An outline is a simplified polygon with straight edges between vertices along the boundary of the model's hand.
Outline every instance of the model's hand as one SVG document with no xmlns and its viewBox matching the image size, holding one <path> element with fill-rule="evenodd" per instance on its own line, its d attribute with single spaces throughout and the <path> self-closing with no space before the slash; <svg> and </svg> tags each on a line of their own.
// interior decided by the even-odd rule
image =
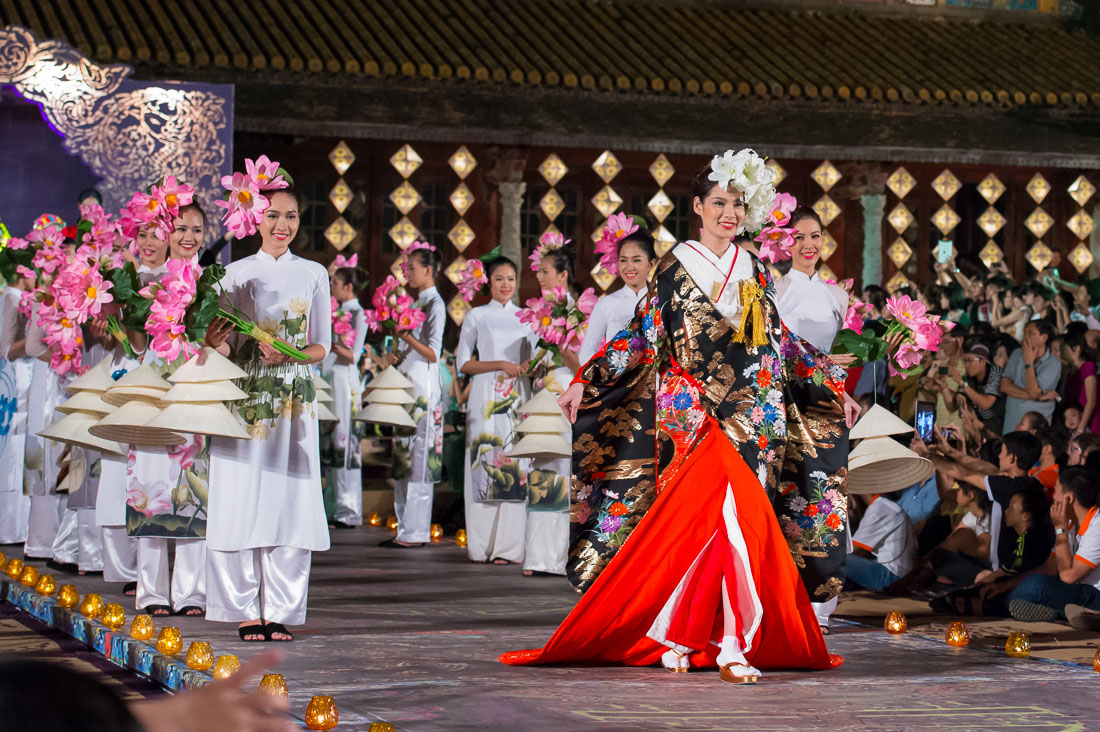
<svg viewBox="0 0 1100 732">
<path fill-rule="evenodd" d="M 233 331 L 233 325 L 225 318 L 214 318 L 209 325 L 204 338 L 204 345 L 216 349 L 225 343 L 229 336 Z"/>
<path fill-rule="evenodd" d="M 273 346 L 263 342 L 258 343 L 261 354 L 261 362 L 272 365 L 281 365 L 286 363 L 292 358 L 282 353 Z"/>
<path fill-rule="evenodd" d="M 850 395 L 846 392 L 843 392 L 843 408 L 846 425 L 850 429 L 854 426 L 861 413 L 861 408 L 858 402 Z"/>
<path fill-rule="evenodd" d="M 832 361 L 838 365 L 843 367 L 847 367 L 854 363 L 857 359 L 856 354 L 846 353 L 839 353 L 837 354 L 832 354 L 829 356 Z"/>
<path fill-rule="evenodd" d="M 509 378 L 518 378 L 524 374 L 524 369 L 523 365 L 504 361 L 499 362 L 499 370 L 506 374 Z"/>
<path fill-rule="evenodd" d="M 556 400 L 563 411 L 565 417 L 571 424 L 575 423 L 578 409 L 583 397 L 584 384 L 579 383 L 574 383 Z"/>
</svg>

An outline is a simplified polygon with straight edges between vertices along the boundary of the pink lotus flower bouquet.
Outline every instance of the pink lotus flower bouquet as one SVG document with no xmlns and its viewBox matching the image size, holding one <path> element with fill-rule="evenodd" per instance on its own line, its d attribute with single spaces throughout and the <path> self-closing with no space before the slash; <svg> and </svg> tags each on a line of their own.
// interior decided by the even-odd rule
<svg viewBox="0 0 1100 732">
<path fill-rule="evenodd" d="M 547 353 L 552 353 L 554 366 L 562 365 L 561 350 L 577 351 L 583 340 L 587 320 L 598 299 L 592 288 L 586 289 L 574 304 L 570 304 L 566 288 L 558 287 L 540 297 L 527 300 L 526 305 L 517 315 L 521 322 L 528 324 L 539 337 L 538 345 L 540 349 L 531 363 L 528 372 L 532 371 Z"/>
<path fill-rule="evenodd" d="M 241 238 L 255 234 L 264 213 L 270 205 L 270 199 L 263 193 L 288 188 L 293 182 L 289 174 L 275 162 L 268 159 L 266 155 L 261 155 L 257 160 L 246 159 L 246 173 L 237 172 L 222 177 L 221 184 L 227 190 L 226 199 L 214 201 L 216 206 L 226 209 L 222 221 L 234 236 Z"/>
<path fill-rule="evenodd" d="M 501 256 L 502 247 L 498 245 L 489 252 L 476 259 L 468 260 L 465 268 L 459 273 L 459 279 L 456 284 L 460 297 L 470 304 L 478 294 L 488 294 L 489 288 L 489 281 L 486 264 Z"/>
<path fill-rule="evenodd" d="M 343 310 L 335 297 L 331 297 L 332 328 L 334 339 L 345 347 L 350 349 L 354 344 L 354 338 L 355 334 L 353 325 L 351 312 Z"/>
<path fill-rule="evenodd" d="M 770 208 L 761 229 L 754 237 L 754 241 L 760 244 L 759 251 L 761 259 L 774 263 L 792 258 L 791 249 L 794 243 L 793 237 L 795 229 L 788 226 L 792 214 L 797 206 L 797 201 L 793 195 L 785 193 L 777 193 Z"/>
<path fill-rule="evenodd" d="M 372 307 L 364 310 L 365 321 L 372 332 L 383 332 L 393 334 L 403 331 L 411 331 L 419 327 L 426 319 L 426 314 L 420 309 L 416 307 L 414 298 L 410 296 L 394 275 L 389 275 L 383 283 L 372 294 Z"/>
<path fill-rule="evenodd" d="M 952 329 L 955 324 L 928 313 L 923 304 L 904 295 L 887 299 L 886 308 L 890 317 L 882 320 L 864 321 L 871 307 L 855 299 L 850 305 L 843 328 L 838 332 L 833 348 L 834 353 L 851 353 L 857 356 L 856 366 L 879 360 L 887 360 L 890 375 L 909 376 L 919 371 L 924 352 L 937 352 L 944 334 Z M 891 342 L 896 340 L 897 345 L 891 349 Z"/>
</svg>

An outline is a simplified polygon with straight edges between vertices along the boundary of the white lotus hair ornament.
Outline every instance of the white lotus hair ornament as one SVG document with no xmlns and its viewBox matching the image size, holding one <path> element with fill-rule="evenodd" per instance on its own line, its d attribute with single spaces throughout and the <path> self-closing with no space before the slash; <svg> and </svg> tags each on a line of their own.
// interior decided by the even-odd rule
<svg viewBox="0 0 1100 732">
<path fill-rule="evenodd" d="M 715 156 L 711 163 L 711 172 L 707 179 L 714 182 L 723 190 L 727 190 L 730 186 L 743 193 L 746 209 L 745 230 L 754 232 L 760 230 L 767 219 L 771 206 L 776 194 L 775 185 L 775 172 L 766 166 L 766 160 L 749 148 L 738 151 L 728 150 L 720 156 Z"/>
</svg>

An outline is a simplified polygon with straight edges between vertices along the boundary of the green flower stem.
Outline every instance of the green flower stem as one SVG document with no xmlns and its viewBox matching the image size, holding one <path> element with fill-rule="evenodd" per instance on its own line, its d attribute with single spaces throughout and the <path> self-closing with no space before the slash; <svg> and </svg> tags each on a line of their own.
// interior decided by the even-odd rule
<svg viewBox="0 0 1100 732">
<path fill-rule="evenodd" d="M 309 356 L 280 339 L 276 338 L 260 328 L 257 324 L 241 314 L 228 312 L 219 308 L 217 316 L 225 319 L 233 325 L 236 331 L 272 346 L 278 351 L 283 354 L 304 362 L 309 361 Z"/>
<path fill-rule="evenodd" d="M 114 315 L 107 315 L 107 331 L 122 344 L 127 355 L 132 358 L 136 358 L 137 355 L 129 341 L 128 337 L 123 329 Z"/>
</svg>

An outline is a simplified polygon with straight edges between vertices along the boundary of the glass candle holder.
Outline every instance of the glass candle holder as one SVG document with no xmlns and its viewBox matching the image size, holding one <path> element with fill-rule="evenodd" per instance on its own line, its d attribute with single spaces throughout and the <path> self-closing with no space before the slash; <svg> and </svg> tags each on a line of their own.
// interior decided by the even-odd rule
<svg viewBox="0 0 1100 732">
<path fill-rule="evenodd" d="M 40 576 L 35 588 L 36 593 L 42 596 L 47 597 L 53 596 L 57 591 L 58 588 L 54 576 L 49 574 Z"/>
<path fill-rule="evenodd" d="M 459 529 L 456 533 L 455 538 L 455 542 L 457 546 L 462 547 L 467 547 L 467 532 L 463 529 Z"/>
<path fill-rule="evenodd" d="M 210 643 L 203 641 L 196 641 L 191 643 L 188 649 L 185 660 L 188 667 L 195 670 L 206 671 L 214 666 L 215 658 Z"/>
<path fill-rule="evenodd" d="M 399 522 L 396 516 L 390 516 L 386 521 L 386 528 L 392 532 L 396 532 L 398 530 L 398 526 Z"/>
<path fill-rule="evenodd" d="M 1100 646 L 1098 646 L 1097 650 L 1094 656 L 1093 663 L 1094 670 L 1098 673 L 1100 673 Z"/>
<path fill-rule="evenodd" d="M 900 611 L 895 610 L 889 612 L 885 618 L 884 623 L 884 629 L 891 634 L 902 634 L 906 632 L 908 628 L 908 622 L 906 616 Z"/>
<path fill-rule="evenodd" d="M 20 559 L 14 558 L 7 561 L 5 569 L 6 576 L 13 581 L 18 581 L 24 567 L 24 562 Z"/>
<path fill-rule="evenodd" d="M 264 695 L 288 697 L 288 687 L 284 676 L 281 674 L 268 673 L 263 675 L 259 684 L 259 691 Z"/>
<path fill-rule="evenodd" d="M 215 679 L 225 679 L 234 675 L 240 669 L 240 663 L 237 655 L 226 654 L 218 656 L 212 671 L 212 674 Z"/>
<path fill-rule="evenodd" d="M 88 593 L 84 598 L 81 604 L 80 609 L 81 614 L 90 619 L 97 620 L 101 618 L 105 607 L 105 603 L 100 595 L 96 593 Z"/>
<path fill-rule="evenodd" d="M 116 630 L 122 626 L 125 622 L 125 610 L 121 604 L 113 603 L 106 605 L 102 617 L 101 622 L 107 627 L 112 630 Z"/>
<path fill-rule="evenodd" d="M 964 647 L 968 645 L 969 641 L 969 634 L 966 624 L 960 621 L 955 621 L 950 624 L 945 634 L 945 640 L 947 644 L 953 647 Z"/>
<path fill-rule="evenodd" d="M 373 527 L 378 527 L 382 526 L 382 519 L 379 513 L 373 511 L 368 518 L 368 524 Z"/>
<path fill-rule="evenodd" d="M 0 567 L 4 567 L 6 568 L 7 559 L 5 554 L 1 551 L 0 552 Z"/>
<path fill-rule="evenodd" d="M 432 524 L 430 528 L 430 538 L 432 542 L 439 542 L 443 539 L 444 533 L 442 525 L 438 524 Z"/>
<path fill-rule="evenodd" d="M 305 718 L 306 727 L 311 730 L 329 730 L 335 727 L 339 721 L 338 710 L 332 697 L 324 696 L 313 696 L 307 708 Z"/>
<path fill-rule="evenodd" d="M 157 651 L 165 655 L 171 656 L 179 653 L 182 648 L 182 637 L 179 628 L 171 626 L 166 626 L 161 629 L 157 637 L 156 646 Z"/>
<path fill-rule="evenodd" d="M 1029 634 L 1023 631 L 1012 631 L 1008 636 L 1005 647 L 1006 653 L 1009 657 L 1016 658 L 1022 658 L 1030 656 L 1031 648 Z"/>
<path fill-rule="evenodd" d="M 27 587 L 33 587 L 36 585 L 40 575 L 39 571 L 35 566 L 25 565 L 21 571 L 19 577 L 20 584 Z"/>
<path fill-rule="evenodd" d="M 76 606 L 80 600 L 80 597 L 76 587 L 72 584 L 62 585 L 58 591 L 57 600 L 58 605 L 63 608 L 71 608 Z"/>
<path fill-rule="evenodd" d="M 395 727 L 392 723 L 378 722 L 376 723 L 372 723 L 368 729 L 368 732 L 395 732 Z"/>
<path fill-rule="evenodd" d="M 135 616 L 131 624 L 130 634 L 133 639 L 143 641 L 148 641 L 154 638 L 156 631 L 155 621 L 149 614 L 140 614 Z"/>
</svg>

